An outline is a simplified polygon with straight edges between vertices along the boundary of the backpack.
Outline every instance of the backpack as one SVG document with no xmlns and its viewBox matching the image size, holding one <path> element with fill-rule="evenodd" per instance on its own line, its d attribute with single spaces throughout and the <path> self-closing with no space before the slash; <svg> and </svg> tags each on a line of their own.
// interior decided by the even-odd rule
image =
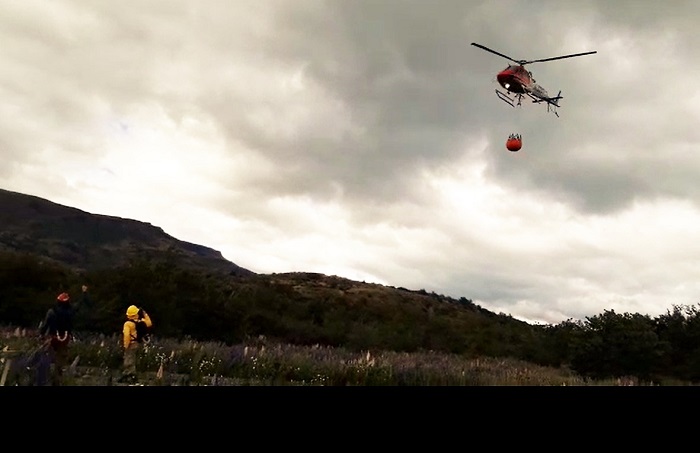
<svg viewBox="0 0 700 453">
<path fill-rule="evenodd" d="M 144 322 L 143 317 L 142 311 L 140 308 L 139 313 L 139 319 L 130 321 L 135 323 L 136 336 L 135 340 L 139 343 L 150 343 L 150 335 L 151 327 L 148 327 L 146 323 Z"/>
<path fill-rule="evenodd" d="M 59 336 L 64 336 L 71 333 L 72 329 L 72 312 L 68 309 L 54 309 L 54 326 L 56 330 L 55 334 Z"/>
<path fill-rule="evenodd" d="M 61 343 L 68 341 L 72 333 L 73 327 L 73 310 L 69 307 L 57 306 L 49 309 L 44 320 L 39 323 L 39 331 L 42 333 L 46 333 L 52 336 L 54 341 Z"/>
</svg>

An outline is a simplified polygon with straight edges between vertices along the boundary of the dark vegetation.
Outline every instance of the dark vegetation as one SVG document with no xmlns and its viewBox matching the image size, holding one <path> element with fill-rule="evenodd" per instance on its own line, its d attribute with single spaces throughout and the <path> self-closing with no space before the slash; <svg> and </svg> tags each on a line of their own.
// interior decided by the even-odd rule
<svg viewBox="0 0 700 453">
<path fill-rule="evenodd" d="M 511 358 L 542 366 L 565 367 L 585 378 L 604 379 L 626 376 L 653 383 L 696 382 L 700 379 L 700 316 L 696 307 L 678 307 L 657 318 L 636 314 L 619 314 L 611 311 L 579 321 L 572 320 L 556 325 L 531 325 L 503 314 L 494 314 L 463 298 L 457 300 L 431 293 L 357 282 L 333 276 L 299 273 L 224 277 L 193 270 L 172 267 L 165 262 L 140 260 L 115 269 L 79 273 L 30 255 L 4 252 L 0 256 L 0 284 L 4 289 L 0 306 L 0 320 L 7 325 L 34 328 L 58 292 L 65 290 L 79 298 L 81 284 L 86 283 L 91 287 L 92 309 L 78 312 L 77 331 L 94 334 L 113 335 L 120 330 L 125 307 L 132 303 L 144 306 L 157 321 L 156 336 L 164 338 L 176 338 L 236 345 L 263 337 L 278 344 L 331 347 L 359 353 L 363 351 L 388 351 L 408 353 L 442 352 L 467 358 Z"/>
<path fill-rule="evenodd" d="M 585 379 L 608 379 L 628 377 L 655 384 L 700 382 L 700 318 L 697 306 L 675 306 L 660 317 L 609 311 L 581 320 L 569 320 L 557 325 L 531 325 L 504 314 L 491 313 L 466 298 L 455 299 L 433 293 L 359 282 L 338 277 L 311 273 L 256 274 L 223 259 L 216 251 L 176 240 L 151 225 L 129 220 L 94 215 L 29 196 L 0 190 L 0 221 L 4 221 L 0 236 L 0 325 L 34 329 L 59 292 L 68 291 L 77 301 L 82 283 L 89 285 L 93 307 L 80 311 L 75 327 L 84 336 L 114 336 L 120 331 L 127 305 L 141 305 L 154 317 L 156 338 L 184 341 L 211 342 L 233 348 L 263 338 L 289 351 L 299 348 L 333 348 L 348 354 L 416 354 L 427 358 L 434 354 L 446 354 L 468 360 L 505 359 L 570 370 Z"/>
</svg>

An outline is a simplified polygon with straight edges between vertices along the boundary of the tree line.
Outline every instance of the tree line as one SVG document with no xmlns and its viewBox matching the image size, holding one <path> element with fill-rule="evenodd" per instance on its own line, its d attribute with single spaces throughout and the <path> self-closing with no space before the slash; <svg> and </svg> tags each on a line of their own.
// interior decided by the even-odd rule
<svg viewBox="0 0 700 453">
<path fill-rule="evenodd" d="M 81 285 L 88 284 L 91 306 L 81 307 L 76 320 L 76 330 L 111 335 L 120 331 L 126 308 L 132 304 L 145 308 L 154 319 L 154 335 L 235 344 L 261 336 L 296 345 L 323 345 L 349 349 L 405 352 L 438 351 L 473 357 L 508 357 L 547 366 L 566 367 L 586 377 L 597 379 L 631 376 L 650 382 L 676 380 L 690 383 L 700 381 L 700 318 L 697 306 L 674 306 L 663 315 L 653 318 L 647 315 L 620 313 L 611 310 L 580 320 L 570 320 L 554 325 L 532 325 L 515 319 L 508 315 L 489 312 L 463 298 L 457 300 L 423 291 L 394 290 L 348 296 L 347 280 L 338 279 L 326 292 L 298 291 L 305 282 L 281 282 L 270 275 L 238 277 L 175 265 L 173 260 L 138 258 L 123 267 L 80 272 L 31 254 L 3 252 L 0 256 L 0 324 L 35 329 L 59 292 L 68 291 L 76 302 L 81 298 Z M 314 275 L 306 275 L 306 284 L 313 284 Z"/>
</svg>

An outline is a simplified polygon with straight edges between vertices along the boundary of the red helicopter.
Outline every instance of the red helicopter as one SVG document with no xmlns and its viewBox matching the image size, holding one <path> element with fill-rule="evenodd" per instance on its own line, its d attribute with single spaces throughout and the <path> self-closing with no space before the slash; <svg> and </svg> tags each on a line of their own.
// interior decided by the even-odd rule
<svg viewBox="0 0 700 453">
<path fill-rule="evenodd" d="M 548 111 L 552 111 L 558 117 L 556 110 L 559 106 L 558 101 L 562 99 L 561 90 L 555 97 L 550 97 L 545 89 L 536 82 L 531 73 L 524 66 L 531 63 L 550 61 L 598 53 L 593 51 L 535 60 L 516 60 L 503 54 L 476 43 L 470 43 L 472 45 L 505 58 L 515 63 L 507 67 L 502 71 L 497 74 L 497 81 L 508 93 L 504 93 L 496 89 L 496 93 L 499 98 L 513 107 L 520 106 L 523 96 L 526 95 L 531 98 L 533 103 L 539 103 L 546 102 Z"/>
</svg>

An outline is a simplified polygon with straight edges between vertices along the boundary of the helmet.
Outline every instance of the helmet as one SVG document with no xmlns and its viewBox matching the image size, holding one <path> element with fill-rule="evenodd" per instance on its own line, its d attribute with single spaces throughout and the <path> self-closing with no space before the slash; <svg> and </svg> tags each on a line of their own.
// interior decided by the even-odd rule
<svg viewBox="0 0 700 453">
<path fill-rule="evenodd" d="M 138 315 L 139 309 L 139 308 L 134 305 L 132 305 L 127 308 L 126 313 L 127 317 L 134 317 Z"/>
<path fill-rule="evenodd" d="M 70 298 L 68 293 L 64 292 L 57 296 L 57 300 L 60 302 L 68 302 Z"/>
</svg>

